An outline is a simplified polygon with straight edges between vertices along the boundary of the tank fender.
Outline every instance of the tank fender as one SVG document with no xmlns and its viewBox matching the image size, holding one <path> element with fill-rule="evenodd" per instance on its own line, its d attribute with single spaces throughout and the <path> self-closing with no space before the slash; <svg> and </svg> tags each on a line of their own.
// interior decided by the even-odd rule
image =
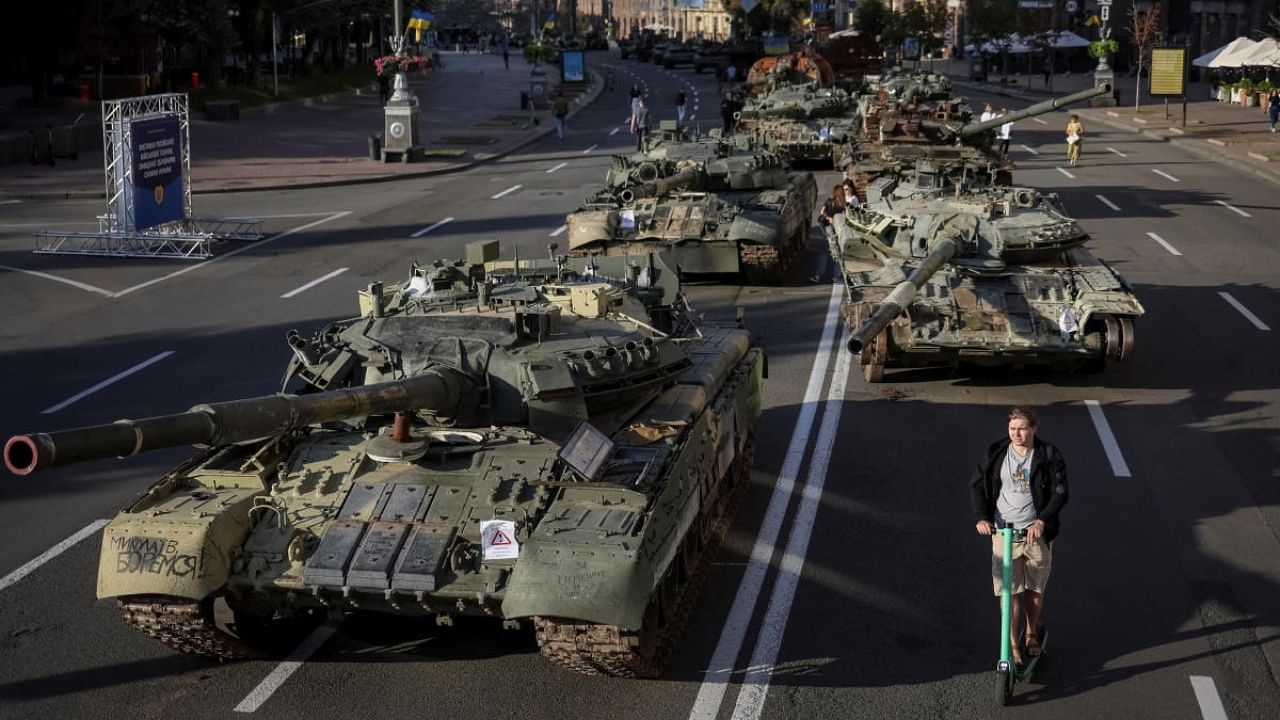
<svg viewBox="0 0 1280 720">
<path fill-rule="evenodd" d="M 254 498 L 262 490 L 233 488 L 216 490 L 195 488 L 189 491 L 175 493 L 143 512 L 124 512 L 104 528 L 97 584 L 98 599 L 123 596 L 156 594 L 201 600 L 227 584 L 234 556 L 248 535 L 250 510 Z"/>
<path fill-rule="evenodd" d="M 521 557 L 513 572 L 502 605 L 502 614 L 506 619 L 537 616 L 568 618 L 632 629 L 640 627 L 654 580 L 646 563 L 638 563 L 637 548 L 627 548 L 621 545 L 589 546 L 557 542 L 536 532 L 521 548 Z"/>
<path fill-rule="evenodd" d="M 615 237 L 618 227 L 619 220 L 617 211 L 586 211 L 570 214 L 567 219 L 569 238 L 569 249 L 574 250 L 595 244 L 607 242 Z"/>
<path fill-rule="evenodd" d="M 745 212 L 739 214 L 732 220 L 729 230 L 729 238 L 733 241 L 754 244 L 774 244 L 779 242 L 778 223 L 776 216 L 768 219 L 762 216 L 752 217 L 753 213 Z"/>
</svg>

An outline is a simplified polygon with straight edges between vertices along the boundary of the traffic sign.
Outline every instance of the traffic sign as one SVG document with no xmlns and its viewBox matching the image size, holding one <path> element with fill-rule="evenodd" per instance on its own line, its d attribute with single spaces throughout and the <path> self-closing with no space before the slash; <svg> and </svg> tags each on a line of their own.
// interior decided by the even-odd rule
<svg viewBox="0 0 1280 720">
<path fill-rule="evenodd" d="M 1076 0 L 1068 0 L 1065 4 L 1065 9 L 1068 14 L 1073 14 L 1077 12 L 1079 8 L 1079 6 Z"/>
</svg>

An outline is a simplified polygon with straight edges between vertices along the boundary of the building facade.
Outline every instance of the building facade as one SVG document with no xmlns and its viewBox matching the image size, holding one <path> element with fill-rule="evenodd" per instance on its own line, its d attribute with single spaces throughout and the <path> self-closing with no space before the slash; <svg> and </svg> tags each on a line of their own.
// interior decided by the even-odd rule
<svg viewBox="0 0 1280 720">
<path fill-rule="evenodd" d="M 688 40 L 699 38 L 718 41 L 728 40 L 731 32 L 730 15 L 724 11 L 722 0 L 613 0 L 611 9 L 620 37 L 632 37 L 647 28 Z"/>
</svg>

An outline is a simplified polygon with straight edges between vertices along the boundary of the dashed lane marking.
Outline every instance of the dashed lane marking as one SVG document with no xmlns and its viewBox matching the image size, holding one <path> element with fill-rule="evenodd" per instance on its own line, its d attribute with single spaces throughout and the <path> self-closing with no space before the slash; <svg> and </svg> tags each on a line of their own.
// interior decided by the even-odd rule
<svg viewBox="0 0 1280 720">
<path fill-rule="evenodd" d="M 1227 720 L 1227 715 L 1218 693 L 1213 678 L 1206 676 L 1191 676 L 1189 677 L 1203 720 Z"/>
<path fill-rule="evenodd" d="M 102 288 L 78 281 L 38 271 L 31 270 L 8 266 L 0 265 L 0 270 L 25 274 L 66 284 L 79 289 L 103 295 L 109 298 L 116 296 L 113 292 Z M 40 225 L 47 225 L 47 223 L 43 223 Z"/>
<path fill-rule="evenodd" d="M 1101 202 L 1106 205 L 1113 210 L 1118 212 L 1121 211 L 1121 208 L 1104 196 L 1100 194 L 1095 194 L 1095 197 Z"/>
<path fill-rule="evenodd" d="M 87 389 L 63 401 L 41 411 L 41 413 L 46 415 L 55 413 L 105 388 L 173 355 L 175 351 L 164 351 Z"/>
<path fill-rule="evenodd" d="M 1127 158 L 1129 156 L 1123 153 L 1112 147 L 1106 147 L 1106 150 L 1119 156 L 1123 158 Z"/>
<path fill-rule="evenodd" d="M 1154 232 L 1147 232 L 1146 234 L 1152 239 L 1164 247 L 1170 254 L 1177 256 L 1182 256 L 1182 253 L 1169 243 Z"/>
<path fill-rule="evenodd" d="M 569 163 L 566 162 L 562 162 L 545 171 L 547 174 L 551 174 L 564 167 Z"/>
<path fill-rule="evenodd" d="M 1251 214 L 1243 210 L 1237 208 L 1222 200 L 1216 200 L 1213 202 L 1229 209 L 1242 217 L 1251 218 Z"/>
<path fill-rule="evenodd" d="M 589 154 L 599 146 L 596 144 L 594 144 L 583 150 L 581 154 L 585 155 Z"/>
<path fill-rule="evenodd" d="M 417 238 L 429 233 L 454 220 L 454 217 L 447 217 L 410 235 L 411 238 Z"/>
<path fill-rule="evenodd" d="M 491 199 L 499 199 L 523 187 L 520 183 L 511 187 L 492 196 L 491 195 Z"/>
<path fill-rule="evenodd" d="M 550 233 L 549 232 L 549 237 L 555 237 L 561 234 L 566 231 L 568 225 L 561 225 L 556 229 Z"/>
<path fill-rule="evenodd" d="M 1034 121 L 1042 125 L 1047 125 L 1049 124 L 1045 121 L 1039 118 L 1032 118 Z"/>
<path fill-rule="evenodd" d="M 1169 174 L 1157 169 L 1152 169 L 1152 172 L 1165 178 L 1173 182 L 1180 182 L 1179 179 Z"/>
<path fill-rule="evenodd" d="M 252 691 L 234 708 L 234 712 L 249 713 L 255 712 L 307 660 L 337 631 L 336 625 L 323 625 L 317 629 L 282 662 Z"/>
<path fill-rule="evenodd" d="M 7 575 L 0 579 L 0 591 L 12 586 L 43 565 L 80 542 L 96 533 L 108 523 L 108 519 L 101 519 L 95 521 L 47 550 Z"/>
<path fill-rule="evenodd" d="M 620 131 L 620 127 L 615 127 L 610 131 L 609 135 L 612 136 L 616 134 Z"/>
<path fill-rule="evenodd" d="M 288 299 L 339 275 L 346 272 L 349 268 L 343 267 L 305 284 L 280 296 L 281 299 Z"/>
<path fill-rule="evenodd" d="M 1220 291 L 1219 295 L 1257 328 L 1263 331 L 1270 331 L 1270 327 L 1259 318 L 1229 293 Z"/>
<path fill-rule="evenodd" d="M 1072 179 L 1076 179 L 1076 176 L 1064 168 L 1058 167 L 1054 169 L 1056 169 L 1062 174 L 1067 177 Z"/>
<path fill-rule="evenodd" d="M 1094 400 L 1084 400 L 1091 418 L 1109 461 L 1114 475 L 1118 477 L 1131 477 L 1130 471 L 1108 422 L 1098 401 Z"/>
<path fill-rule="evenodd" d="M 1026 145 L 1021 145 L 1020 147 L 1027 152 L 1038 156 L 1039 152 Z"/>
</svg>

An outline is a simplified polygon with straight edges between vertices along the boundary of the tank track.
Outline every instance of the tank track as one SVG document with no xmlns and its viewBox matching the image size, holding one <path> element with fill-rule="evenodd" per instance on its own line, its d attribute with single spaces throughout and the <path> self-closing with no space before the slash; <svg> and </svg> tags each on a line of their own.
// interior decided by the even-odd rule
<svg viewBox="0 0 1280 720">
<path fill-rule="evenodd" d="M 705 533 L 688 532 L 681 555 L 687 558 L 691 551 L 697 553 L 690 564 L 692 568 L 682 583 L 674 603 L 661 627 L 656 629 L 625 630 L 616 626 L 574 622 L 542 617 L 535 618 L 536 635 L 541 654 L 556 665 L 584 674 L 629 678 L 655 678 L 661 675 L 690 615 L 711 566 L 741 502 L 754 457 L 755 436 L 752 430 L 734 466 L 729 482 L 720 495 L 718 513 L 707 523 Z M 646 613 L 646 626 L 653 613 L 655 599 Z M 669 573 L 679 573 L 678 563 L 672 563 Z"/>
<path fill-rule="evenodd" d="M 179 652 L 222 660 L 240 660 L 255 657 L 260 654 L 247 644 L 218 628 L 213 617 L 212 602 L 198 602 L 185 598 L 157 595 L 128 597 L 117 602 L 125 622 L 133 626 L 148 636 Z"/>
</svg>

